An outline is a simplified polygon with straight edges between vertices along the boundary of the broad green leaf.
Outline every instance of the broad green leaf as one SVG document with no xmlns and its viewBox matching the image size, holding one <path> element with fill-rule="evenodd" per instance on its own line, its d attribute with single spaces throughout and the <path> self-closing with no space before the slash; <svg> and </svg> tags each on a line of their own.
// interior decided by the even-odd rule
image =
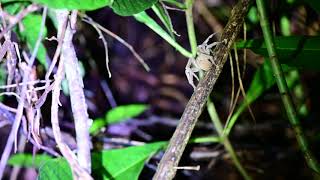
<svg viewBox="0 0 320 180">
<path fill-rule="evenodd" d="M 295 67 L 299 69 L 303 68 L 313 70 L 320 70 L 320 62 L 318 59 L 320 56 L 320 36 L 295 36 L 285 37 L 281 36 L 275 38 L 275 46 L 279 60 L 283 64 L 287 64 L 288 66 Z M 237 43 L 237 48 L 248 48 L 252 50 L 256 53 L 265 56 L 263 57 L 268 57 L 268 53 L 263 39 L 257 39 L 253 40 L 243 41 Z"/>
<path fill-rule="evenodd" d="M 146 161 L 153 155 L 158 151 L 162 149 L 166 146 L 167 142 L 158 142 L 156 143 L 147 144 L 142 146 L 137 146 L 120 149 L 112 150 L 107 150 L 97 153 L 92 154 L 92 166 L 94 174 L 96 177 L 96 179 L 102 179 L 125 180 L 137 180 L 143 168 Z"/>
<path fill-rule="evenodd" d="M 162 5 L 159 1 L 157 4 L 156 2 L 156 4 L 152 6 L 152 9 L 159 18 L 161 21 L 165 26 L 170 35 L 173 39 L 175 39 L 174 35 L 174 31 L 171 19 L 168 12 Z"/>
<path fill-rule="evenodd" d="M 38 39 L 41 26 L 42 17 L 41 15 L 29 14 L 29 15 L 25 17 L 22 21 L 23 27 L 24 25 L 23 30 L 21 30 L 19 34 L 21 38 L 27 42 L 27 46 L 32 52 L 34 48 Z M 48 64 L 46 62 L 46 50 L 43 44 L 44 43 L 41 43 L 38 50 L 37 54 L 37 58 L 41 64 L 47 68 L 48 66 Z M 42 33 L 42 38 L 43 40 L 45 36 L 46 38 L 47 30 L 45 26 L 44 25 L 43 35 Z"/>
<path fill-rule="evenodd" d="M 98 9 L 103 7 L 108 6 L 112 3 L 112 0 L 30 0 L 33 2 L 46 5 L 47 6 L 50 8 L 58 9 L 62 9 L 75 10 L 75 9 L 82 10 L 93 10 Z"/>
<path fill-rule="evenodd" d="M 164 30 L 163 29 L 160 25 L 158 25 L 156 21 L 151 18 L 146 12 L 142 12 L 134 15 L 135 19 L 142 23 L 143 23 L 146 25 L 155 32 L 177 50 L 183 55 L 189 58 L 193 57 L 192 53 L 188 51 L 181 46 Z"/>
<path fill-rule="evenodd" d="M 147 9 L 152 7 L 158 0 L 114 0 L 111 6 L 111 7 L 116 14 L 123 16 L 130 16 L 141 12 Z"/>
<path fill-rule="evenodd" d="M 71 169 L 67 161 L 63 158 L 55 158 L 57 159 L 52 159 L 48 161 L 42 166 L 40 167 L 38 177 L 39 180 L 72 180 L 72 174 Z"/>
<path fill-rule="evenodd" d="M 38 168 L 42 165 L 47 161 L 52 159 L 52 157 L 48 155 L 43 154 L 41 155 L 37 155 L 27 154 L 21 153 L 19 154 L 13 154 L 10 158 L 7 163 L 10 165 L 15 166 L 19 166 L 28 168 L 31 167 Z"/>
<path fill-rule="evenodd" d="M 93 121 L 93 123 L 90 128 L 89 130 L 91 134 L 95 134 L 99 132 L 101 128 L 102 128 L 107 125 L 121 122 L 137 116 L 144 112 L 148 107 L 147 105 L 139 104 L 132 104 L 130 105 L 123 105 L 112 109 L 106 113 L 105 118 L 106 119 L 99 118 Z"/>
</svg>

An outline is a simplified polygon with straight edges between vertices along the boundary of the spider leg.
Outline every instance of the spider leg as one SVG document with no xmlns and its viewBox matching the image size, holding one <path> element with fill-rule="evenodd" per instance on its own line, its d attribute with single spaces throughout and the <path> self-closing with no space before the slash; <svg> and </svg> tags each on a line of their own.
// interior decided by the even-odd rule
<svg viewBox="0 0 320 180">
<path fill-rule="evenodd" d="M 192 78 L 196 78 L 198 82 L 199 80 L 199 79 L 197 75 L 196 76 L 196 72 L 199 72 L 199 69 L 194 68 L 190 68 L 188 72 L 186 72 L 187 79 L 190 85 L 195 89 L 194 79 Z"/>
<path fill-rule="evenodd" d="M 196 78 L 199 82 L 199 79 L 196 73 L 197 72 L 201 71 L 200 70 L 194 58 L 190 58 L 188 61 L 188 62 L 185 69 L 185 73 L 188 81 L 190 85 L 194 88 L 195 88 L 194 81 L 193 83 L 193 78 Z"/>
<path fill-rule="evenodd" d="M 212 34 L 201 44 L 206 45 L 207 45 L 209 41 L 216 33 L 215 33 L 213 34 Z"/>
</svg>

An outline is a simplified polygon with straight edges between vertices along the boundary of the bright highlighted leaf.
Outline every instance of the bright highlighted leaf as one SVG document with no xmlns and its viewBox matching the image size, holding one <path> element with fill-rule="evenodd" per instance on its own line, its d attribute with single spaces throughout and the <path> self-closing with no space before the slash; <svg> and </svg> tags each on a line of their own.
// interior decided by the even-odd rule
<svg viewBox="0 0 320 180">
<path fill-rule="evenodd" d="M 30 0 L 36 3 L 43 4 L 49 7 L 50 8 L 58 9 L 62 9 L 75 10 L 75 9 L 82 10 L 93 10 L 107 6 L 109 6 L 112 2 L 112 0 Z"/>
<path fill-rule="evenodd" d="M 97 153 L 92 153 L 92 162 L 94 175 L 96 179 L 102 179 L 125 180 L 137 180 L 143 168 L 146 161 L 153 155 L 158 151 L 162 149 L 166 146 L 167 142 L 158 142 L 156 143 L 148 144 L 141 146 L 137 146 L 120 149 L 112 150 L 108 150 Z"/>
<path fill-rule="evenodd" d="M 105 118 L 106 118 L 108 124 L 111 124 L 120 122 L 137 116 L 144 112 L 148 107 L 147 105 L 139 104 L 130 104 L 132 105 L 127 105 L 119 106 L 108 111 Z"/>
<path fill-rule="evenodd" d="M 8 161 L 8 164 L 14 166 L 18 166 L 30 168 L 29 167 L 39 168 L 42 165 L 47 161 L 52 159 L 52 157 L 48 155 L 35 155 L 34 158 L 32 154 L 26 154 L 20 153 L 22 154 L 13 154 Z"/>
<path fill-rule="evenodd" d="M 116 14 L 123 16 L 130 16 L 141 12 L 147 9 L 152 7 L 158 0 L 114 0 L 111 6 L 111 7 Z"/>
<path fill-rule="evenodd" d="M 147 105 L 139 104 L 130 104 L 132 105 L 127 105 L 119 106 L 115 108 L 112 109 L 106 113 L 105 119 L 99 118 L 93 121 L 93 123 L 89 130 L 91 134 L 95 134 L 100 131 L 100 129 L 109 124 L 112 124 L 121 122 L 137 116 L 144 112 L 148 107 Z"/>
<path fill-rule="evenodd" d="M 102 128 L 107 125 L 107 121 L 106 123 L 105 119 L 99 118 L 94 120 L 92 125 L 91 126 L 89 130 L 90 134 L 94 134 L 93 135 L 98 133 L 100 130 Z"/>
<path fill-rule="evenodd" d="M 292 66 L 300 69 L 303 68 L 314 70 L 320 70 L 320 62 L 317 57 L 320 57 L 320 36 L 297 36 L 285 37 L 281 36 L 275 38 L 275 46 L 279 60 L 283 64 L 287 64 L 288 66 Z M 263 57 L 268 57 L 268 53 L 263 39 L 258 39 L 254 40 L 242 41 L 237 43 L 237 48 L 247 48 L 252 50 L 256 53 L 265 56 Z"/>
<path fill-rule="evenodd" d="M 42 17 L 41 15 L 29 14 L 29 15 L 25 17 L 22 21 L 24 27 L 23 31 L 20 31 L 20 35 L 22 39 L 26 41 L 28 47 L 31 51 L 32 52 L 35 46 L 38 39 L 41 26 Z M 36 58 L 40 61 L 41 64 L 47 68 L 46 57 L 46 50 L 43 44 L 41 43 L 38 50 Z M 46 38 L 47 30 L 45 26 L 44 25 L 43 35 L 42 33 L 42 38 L 43 40 L 45 36 Z"/>
<path fill-rule="evenodd" d="M 71 169 L 67 161 L 63 158 L 55 158 L 57 159 L 52 159 L 48 161 L 42 166 L 40 167 L 38 177 L 39 180 L 71 180 L 73 179 Z"/>
</svg>

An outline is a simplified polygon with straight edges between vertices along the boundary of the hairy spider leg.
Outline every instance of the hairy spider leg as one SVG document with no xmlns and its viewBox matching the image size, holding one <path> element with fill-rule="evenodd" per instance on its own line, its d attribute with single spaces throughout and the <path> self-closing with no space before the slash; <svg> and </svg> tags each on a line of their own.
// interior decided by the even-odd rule
<svg viewBox="0 0 320 180">
<path fill-rule="evenodd" d="M 201 70 L 196 63 L 195 59 L 194 58 L 190 58 L 186 66 L 185 73 L 187 77 L 187 79 L 189 83 L 194 89 L 196 88 L 193 81 L 193 77 L 195 77 L 199 82 L 199 79 L 196 73 L 197 72 L 199 72 Z"/>
</svg>

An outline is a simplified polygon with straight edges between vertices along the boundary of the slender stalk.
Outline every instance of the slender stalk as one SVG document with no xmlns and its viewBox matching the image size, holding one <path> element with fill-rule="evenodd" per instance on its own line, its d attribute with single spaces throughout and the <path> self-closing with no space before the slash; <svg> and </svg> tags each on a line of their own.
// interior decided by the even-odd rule
<svg viewBox="0 0 320 180">
<path fill-rule="evenodd" d="M 193 20 L 193 15 L 192 11 L 193 7 L 193 1 L 195 0 L 186 0 L 185 2 L 186 8 L 187 6 L 186 14 L 186 18 L 187 26 L 189 41 L 191 48 L 191 50 L 193 57 L 196 55 L 197 51 L 197 45 L 195 32 Z"/>
<path fill-rule="evenodd" d="M 228 152 L 236 167 L 242 176 L 245 180 L 249 180 L 252 179 L 248 174 L 245 169 L 244 169 L 237 156 L 228 138 L 228 137 L 223 135 L 223 127 L 221 123 L 220 119 L 216 111 L 216 109 L 213 102 L 208 97 L 207 105 L 207 109 L 209 113 L 211 119 L 221 139 L 221 144 L 222 142 L 224 146 L 227 152 Z"/>
<path fill-rule="evenodd" d="M 260 17 L 260 21 L 262 30 L 269 56 L 272 68 L 281 96 L 289 121 L 291 124 L 294 131 L 300 148 L 302 152 L 309 167 L 315 171 L 315 172 L 320 173 L 320 168 L 319 164 L 311 151 L 310 152 L 309 146 L 303 131 L 300 125 L 300 122 L 297 116 L 297 114 L 291 98 L 289 92 L 287 84 L 285 80 L 283 72 L 279 64 L 276 52 L 274 46 L 275 46 L 269 24 L 263 0 L 256 0 L 258 10 Z"/>
</svg>

